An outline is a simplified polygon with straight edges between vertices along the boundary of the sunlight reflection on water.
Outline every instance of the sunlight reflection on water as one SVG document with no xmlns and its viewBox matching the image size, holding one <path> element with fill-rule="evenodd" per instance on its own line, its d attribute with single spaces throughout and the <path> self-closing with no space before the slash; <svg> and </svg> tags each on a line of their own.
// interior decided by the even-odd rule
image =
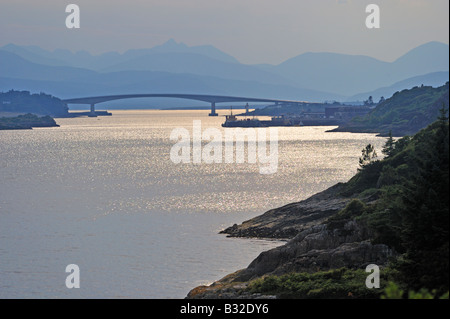
<svg viewBox="0 0 450 319">
<path fill-rule="evenodd" d="M 301 200 L 338 182 L 347 181 L 356 171 L 361 150 L 367 143 L 374 143 L 379 150 L 385 140 L 372 134 L 325 133 L 331 127 L 279 127 L 279 160 L 277 174 L 261 176 L 258 164 L 174 164 L 170 159 L 170 150 L 174 143 L 169 139 L 171 130 L 180 126 L 192 131 L 193 120 L 201 119 L 203 129 L 210 127 L 220 128 L 224 117 L 208 117 L 206 111 L 112 111 L 112 117 L 57 119 L 61 127 L 20 131 L 0 131 L 0 298 L 52 297 L 63 298 L 118 298 L 183 298 L 192 287 L 216 280 L 246 266 L 261 252 L 281 244 L 276 241 L 232 239 L 217 234 L 221 229 L 263 213 L 270 209 Z M 76 291 L 65 288 L 65 265 L 77 262 L 82 272 L 82 288 Z"/>
</svg>

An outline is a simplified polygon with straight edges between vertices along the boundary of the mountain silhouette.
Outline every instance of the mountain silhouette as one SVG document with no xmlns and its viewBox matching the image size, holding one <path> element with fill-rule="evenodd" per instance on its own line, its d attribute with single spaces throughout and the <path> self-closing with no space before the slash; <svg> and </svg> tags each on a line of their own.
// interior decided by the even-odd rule
<svg viewBox="0 0 450 319">
<path fill-rule="evenodd" d="M 85 51 L 72 52 L 68 50 L 60 49 L 49 51 L 36 46 L 21 46 L 10 44 L 0 48 L 0 90 L 17 89 L 46 92 L 63 98 L 91 95 L 127 93 L 177 93 L 222 94 L 258 97 L 303 100 L 318 102 L 329 100 L 345 101 L 366 99 L 368 95 L 373 95 L 375 100 L 379 94 L 388 97 L 393 92 L 407 88 L 411 85 L 442 85 L 441 81 L 448 80 L 449 61 L 449 45 L 437 42 L 429 42 L 411 50 L 391 63 L 366 56 L 342 54 L 325 52 L 319 53 L 308 52 L 292 58 L 278 65 L 251 65 L 239 63 L 236 59 L 212 46 L 189 46 L 172 39 L 161 45 L 151 48 L 129 50 L 123 53 L 111 52 L 95 55 Z"/>
<path fill-rule="evenodd" d="M 434 72 L 449 71 L 449 45 L 437 42 L 429 42 L 410 51 L 393 62 L 381 61 L 367 56 L 330 53 L 305 53 L 284 62 L 276 66 L 261 66 L 267 71 L 273 72 L 291 80 L 297 85 L 304 88 L 321 90 L 351 96 L 363 92 L 367 92 L 382 87 L 388 86 L 405 79 Z"/>
</svg>

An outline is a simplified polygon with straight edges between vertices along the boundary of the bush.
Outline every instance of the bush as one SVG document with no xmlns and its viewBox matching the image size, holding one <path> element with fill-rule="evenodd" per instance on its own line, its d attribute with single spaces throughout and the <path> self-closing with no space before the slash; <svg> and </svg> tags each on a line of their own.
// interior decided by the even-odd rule
<svg viewBox="0 0 450 319">
<path fill-rule="evenodd" d="M 287 299 L 291 298 L 304 299 L 369 299 L 379 298 L 383 292 L 383 289 L 370 289 L 366 287 L 365 283 L 368 273 L 361 269 L 354 270 L 345 268 L 338 269 L 313 273 L 292 273 L 280 276 L 276 276 L 272 275 L 254 280 L 249 284 L 248 289 L 251 293 L 259 293 L 271 295 L 276 295 L 280 298 Z M 386 267 L 381 274 L 381 285 L 392 277 L 392 271 Z"/>
<path fill-rule="evenodd" d="M 449 293 L 448 291 L 444 294 L 440 296 L 437 294 L 436 290 L 430 291 L 424 288 L 422 288 L 417 292 L 411 290 L 406 295 L 404 290 L 400 288 L 398 284 L 390 281 L 384 291 L 383 295 L 381 295 L 381 299 L 449 299 Z"/>
<path fill-rule="evenodd" d="M 353 199 L 348 203 L 346 207 L 331 217 L 326 221 L 327 227 L 329 230 L 342 229 L 347 222 L 359 216 L 363 215 L 367 211 L 367 207 L 365 203 L 358 199 Z"/>
</svg>

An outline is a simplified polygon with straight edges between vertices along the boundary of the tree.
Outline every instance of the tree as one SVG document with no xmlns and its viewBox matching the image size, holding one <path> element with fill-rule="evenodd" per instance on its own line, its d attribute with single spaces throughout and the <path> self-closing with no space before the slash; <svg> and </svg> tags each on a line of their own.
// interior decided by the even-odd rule
<svg viewBox="0 0 450 319">
<path fill-rule="evenodd" d="M 379 101 L 378 104 L 383 103 L 385 100 L 384 96 L 382 96 Z"/>
<path fill-rule="evenodd" d="M 383 147 L 382 152 L 385 156 L 389 157 L 389 156 L 393 155 L 393 154 L 395 147 L 395 141 L 392 136 L 392 131 L 389 131 L 389 133 L 388 138 Z"/>
<path fill-rule="evenodd" d="M 372 144 L 368 144 L 363 150 L 362 148 L 362 155 L 359 159 L 359 161 L 360 169 L 364 169 L 367 165 L 371 164 L 372 162 L 376 160 L 377 156 L 377 154 L 373 145 Z"/>
<path fill-rule="evenodd" d="M 371 96 L 369 96 L 368 100 L 364 101 L 364 105 L 369 106 L 374 104 L 373 99 L 373 97 Z"/>
<path fill-rule="evenodd" d="M 409 289 L 417 290 L 422 288 L 431 289 L 437 289 L 440 294 L 448 291 L 449 283 L 449 151 L 449 129 L 447 112 L 444 106 L 438 121 L 433 124 L 432 129 L 423 138 L 423 146 L 416 148 L 415 160 L 418 164 L 418 172 L 409 186 L 405 189 L 403 198 L 404 206 L 400 211 L 402 222 L 401 239 L 406 252 L 398 266 L 402 281 L 407 284 Z"/>
</svg>

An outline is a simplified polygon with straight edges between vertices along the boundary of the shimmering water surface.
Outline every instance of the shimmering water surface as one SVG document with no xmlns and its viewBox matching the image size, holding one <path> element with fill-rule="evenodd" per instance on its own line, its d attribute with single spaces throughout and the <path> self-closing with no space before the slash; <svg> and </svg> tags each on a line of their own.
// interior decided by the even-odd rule
<svg viewBox="0 0 450 319">
<path fill-rule="evenodd" d="M 232 239 L 218 233 L 221 229 L 263 213 L 270 209 L 301 200 L 338 182 L 346 181 L 355 174 L 362 148 L 369 143 L 376 144 L 378 151 L 385 140 L 372 134 L 325 133 L 331 127 L 296 127 L 278 128 L 278 169 L 276 174 L 260 175 L 259 164 L 174 164 L 170 159 L 170 151 L 175 142 L 169 139 L 173 128 L 185 128 L 192 132 L 193 121 L 200 119 L 203 129 L 210 127 L 221 128 L 224 117 L 207 117 L 207 111 L 113 111 L 112 117 L 56 119 L 60 127 L 15 131 L 0 131 L 0 298 L 183 298 L 195 286 L 209 283 L 246 266 L 262 251 L 278 246 L 283 242 L 246 239 Z M 80 289 L 68 289 L 65 285 L 66 276 L 65 269 L 68 264 L 77 264 L 80 269 Z"/>
</svg>

